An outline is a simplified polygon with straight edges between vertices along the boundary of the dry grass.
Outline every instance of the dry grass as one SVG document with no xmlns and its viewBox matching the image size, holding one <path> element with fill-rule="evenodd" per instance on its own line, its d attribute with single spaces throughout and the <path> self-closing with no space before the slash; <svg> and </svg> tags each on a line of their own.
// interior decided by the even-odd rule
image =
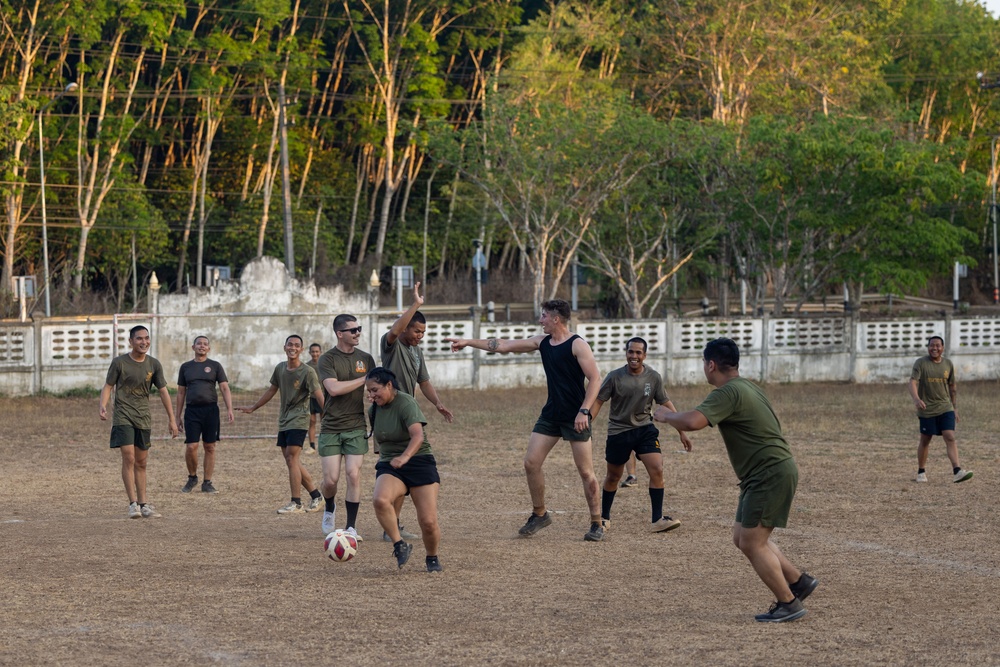
<svg viewBox="0 0 1000 667">
<path fill-rule="evenodd" d="M 801 468 L 800 487 L 790 526 L 776 535 L 787 555 L 822 580 L 802 622 L 775 626 L 756 624 L 751 615 L 768 607 L 770 596 L 728 537 L 738 489 L 716 432 L 696 433 L 694 454 L 681 454 L 674 438 L 664 431 L 668 512 L 684 521 L 681 529 L 665 535 L 647 535 L 648 497 L 641 486 L 618 493 L 610 536 L 601 544 L 585 543 L 586 507 L 567 447 L 559 445 L 546 465 L 549 506 L 558 514 L 552 526 L 530 540 L 515 537 L 530 505 L 520 463 L 528 431 L 545 396 L 538 390 L 445 394 L 459 421 L 451 427 L 432 414 L 429 432 L 441 469 L 442 577 L 424 573 L 419 542 L 410 565 L 398 572 L 367 502 L 362 505 L 358 528 L 367 539 L 354 562 L 336 565 L 323 557 L 318 515 L 279 517 L 273 511 L 287 501 L 286 476 L 276 447 L 264 441 L 225 441 L 220 447 L 215 496 L 179 493 L 185 476 L 181 443 L 157 442 L 150 459 L 150 495 L 164 519 L 127 521 L 117 455 L 107 449 L 108 425 L 97 420 L 97 399 L 0 399 L 6 431 L 0 451 L 0 537 L 5 553 L 0 569 L 0 664 L 114 665 L 384 663 L 437 664 L 692 664 L 753 665 L 788 662 L 822 664 L 992 664 L 1000 660 L 992 632 L 1000 611 L 1000 572 L 996 552 L 995 383 L 961 386 L 959 440 L 964 463 L 977 473 L 971 482 L 955 486 L 939 439 L 931 452 L 929 485 L 913 485 L 916 422 L 903 386 L 785 385 L 768 387 Z M 681 408 L 696 406 L 708 387 L 690 387 L 670 392 Z M 594 440 L 598 472 L 603 470 L 604 417 Z M 362 481 L 369 494 L 373 475 L 368 460 Z M 406 506 L 403 521 L 415 525 L 412 506 Z M 308 467 L 318 474 L 317 457 L 306 457 Z"/>
</svg>

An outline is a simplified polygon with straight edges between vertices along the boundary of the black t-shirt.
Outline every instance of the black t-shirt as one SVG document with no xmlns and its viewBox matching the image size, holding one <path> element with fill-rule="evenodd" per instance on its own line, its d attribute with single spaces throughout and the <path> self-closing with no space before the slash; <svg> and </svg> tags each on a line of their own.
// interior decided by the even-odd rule
<svg viewBox="0 0 1000 667">
<path fill-rule="evenodd" d="M 218 403 L 218 397 L 216 387 L 217 383 L 229 382 L 221 363 L 211 359 L 207 359 L 203 362 L 192 360 L 188 361 L 181 365 L 178 376 L 177 385 L 186 387 L 185 405 L 189 406 L 206 405 L 213 405 Z"/>
<path fill-rule="evenodd" d="M 541 418 L 555 422 L 574 422 L 586 395 L 584 383 L 585 375 L 572 351 L 574 341 L 580 337 L 574 333 L 569 339 L 558 345 L 551 345 L 551 336 L 546 336 L 538 346 L 547 379 L 548 399 L 541 413 Z"/>
</svg>

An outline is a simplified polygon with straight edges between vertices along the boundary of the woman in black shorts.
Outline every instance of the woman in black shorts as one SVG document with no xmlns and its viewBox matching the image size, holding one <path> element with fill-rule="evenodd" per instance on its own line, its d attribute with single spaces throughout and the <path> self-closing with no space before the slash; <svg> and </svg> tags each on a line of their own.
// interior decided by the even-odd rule
<svg viewBox="0 0 1000 667">
<path fill-rule="evenodd" d="M 374 406 L 373 433 L 380 445 L 379 459 L 376 465 L 376 480 L 373 497 L 374 510 L 380 523 L 393 542 L 393 552 L 400 569 L 406 563 L 412 550 L 412 545 L 404 541 L 399 533 L 394 504 L 397 499 L 409 494 L 414 504 L 426 551 L 426 565 L 428 572 L 441 572 L 442 568 L 437 555 L 440 537 L 437 515 L 437 504 L 440 480 L 430 445 L 424 432 L 426 419 L 413 397 L 398 390 L 396 376 L 385 367 L 376 367 L 366 375 L 366 392 Z"/>
</svg>

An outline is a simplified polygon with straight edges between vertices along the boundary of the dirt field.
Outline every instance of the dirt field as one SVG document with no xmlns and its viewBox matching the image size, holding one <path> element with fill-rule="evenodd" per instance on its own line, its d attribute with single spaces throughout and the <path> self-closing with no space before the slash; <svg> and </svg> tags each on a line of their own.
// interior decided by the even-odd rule
<svg viewBox="0 0 1000 667">
<path fill-rule="evenodd" d="M 223 441 L 214 482 L 220 494 L 180 493 L 186 475 L 181 442 L 156 442 L 150 457 L 150 498 L 164 518 L 128 521 L 118 455 L 107 448 L 109 424 L 98 421 L 96 399 L 0 399 L 5 431 L 0 449 L 0 665 L 289 665 L 334 664 L 496 665 L 665 664 L 758 665 L 787 663 L 848 665 L 999 664 L 1000 645 L 994 633 L 1000 613 L 1000 572 L 996 519 L 998 453 L 996 447 L 997 383 L 960 386 L 959 443 L 964 466 L 977 472 L 971 482 L 953 485 L 942 441 L 934 440 L 926 485 L 914 484 L 917 422 L 902 383 L 894 386 L 790 385 L 768 387 L 801 469 L 800 486 L 789 528 L 775 533 L 787 556 L 821 580 L 802 621 L 775 625 L 754 623 L 753 615 L 768 608 L 771 596 L 729 539 L 738 486 L 715 430 L 694 434 L 695 452 L 681 454 L 675 436 L 663 430 L 668 512 L 684 523 L 676 532 L 650 536 L 645 472 L 638 487 L 619 492 L 607 541 L 584 543 L 589 517 L 567 446 L 559 445 L 546 465 L 549 507 L 557 513 L 553 525 L 529 540 L 516 535 L 530 508 L 521 460 L 528 432 L 544 399 L 542 391 L 447 392 L 443 398 L 459 417 L 450 427 L 425 405 L 441 475 L 442 575 L 426 574 L 419 541 L 409 564 L 398 571 L 370 507 L 374 459 L 366 461 L 359 530 L 366 539 L 354 561 L 341 565 L 324 558 L 319 514 L 279 517 L 274 510 L 287 502 L 286 470 L 272 442 Z M 674 389 L 672 397 L 681 409 L 693 407 L 708 392 L 706 386 Z M 595 463 L 601 476 L 606 414 L 596 426 Z M 412 505 L 407 504 L 403 522 L 416 527 Z M 310 455 L 305 464 L 318 475 L 319 459 Z"/>
</svg>

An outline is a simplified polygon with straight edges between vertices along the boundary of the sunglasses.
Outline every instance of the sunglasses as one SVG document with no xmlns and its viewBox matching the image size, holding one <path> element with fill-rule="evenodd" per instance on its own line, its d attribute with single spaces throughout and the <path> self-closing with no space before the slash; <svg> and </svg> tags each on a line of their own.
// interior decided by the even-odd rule
<svg viewBox="0 0 1000 667">
<path fill-rule="evenodd" d="M 344 333 L 344 332 L 352 334 L 357 334 L 361 332 L 362 330 L 362 326 L 357 326 L 357 327 L 346 329 L 339 330 L 338 332 Z"/>
</svg>

